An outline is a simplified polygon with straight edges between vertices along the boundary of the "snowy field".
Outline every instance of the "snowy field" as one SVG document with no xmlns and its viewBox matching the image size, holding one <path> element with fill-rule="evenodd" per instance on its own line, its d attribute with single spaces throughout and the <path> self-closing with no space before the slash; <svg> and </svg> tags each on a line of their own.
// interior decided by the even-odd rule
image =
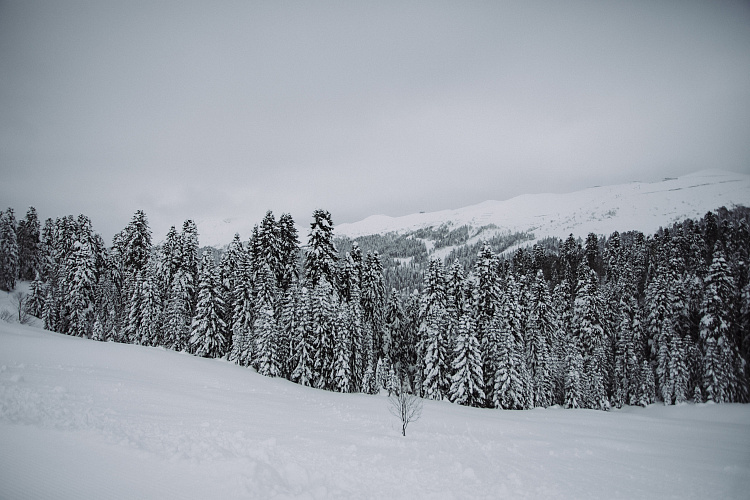
<svg viewBox="0 0 750 500">
<path fill-rule="evenodd" d="M 300 387 L 284 380 L 267 378 L 227 362 L 153 348 L 99 342 L 60 335 L 29 326 L 0 323 L 0 499 L 161 498 L 559 498 L 748 498 L 750 494 L 750 405 L 685 405 L 674 407 L 627 408 L 608 412 L 554 409 L 507 411 L 466 408 L 447 403 L 425 402 L 422 419 L 410 426 L 404 439 L 398 423 L 387 411 L 386 396 L 344 395 Z"/>
</svg>

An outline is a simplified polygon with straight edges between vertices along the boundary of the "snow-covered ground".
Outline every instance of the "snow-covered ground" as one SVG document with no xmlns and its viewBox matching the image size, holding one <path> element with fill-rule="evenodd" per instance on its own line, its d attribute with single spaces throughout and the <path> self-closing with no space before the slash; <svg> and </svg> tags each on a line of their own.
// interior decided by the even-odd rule
<svg viewBox="0 0 750 500">
<path fill-rule="evenodd" d="M 527 411 L 505 411 L 467 408 L 447 403 L 425 402 L 422 418 L 409 426 L 406 437 L 401 437 L 399 425 L 387 410 L 386 397 L 324 392 L 265 377 L 222 360 L 204 359 L 161 349 L 92 341 L 44 331 L 34 327 L 0 322 L 0 498 L 19 499 L 144 498 L 439 498 L 697 498 L 748 498 L 750 487 L 750 405 L 686 405 L 671 407 L 626 408 L 609 412 L 552 408 Z"/>
<path fill-rule="evenodd" d="M 647 234 L 653 233 L 659 228 L 687 218 L 701 217 L 708 211 L 724 206 L 731 208 L 735 205 L 750 206 L 750 175 L 718 170 L 710 170 L 652 183 L 636 182 L 619 185 L 596 187 L 565 194 L 527 194 L 503 201 L 489 201 L 463 208 L 395 217 L 375 215 L 358 222 L 336 225 L 336 234 L 352 238 L 372 234 L 381 234 L 393 231 L 404 232 L 450 223 L 454 227 L 467 225 L 477 228 L 491 224 L 497 225 L 499 232 L 533 232 L 536 238 L 553 237 L 565 238 L 571 233 L 577 237 L 584 237 L 589 233 L 609 235 L 614 231 L 638 230 Z"/>
</svg>

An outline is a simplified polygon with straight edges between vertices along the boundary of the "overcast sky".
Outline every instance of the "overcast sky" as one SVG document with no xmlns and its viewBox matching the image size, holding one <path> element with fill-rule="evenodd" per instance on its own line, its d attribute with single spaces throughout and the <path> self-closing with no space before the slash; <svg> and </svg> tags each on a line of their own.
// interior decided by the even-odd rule
<svg viewBox="0 0 750 500">
<path fill-rule="evenodd" d="M 570 191 L 590 186 L 675 176 L 709 168 L 750 172 L 750 1 L 640 1 L 460 2 L 106 1 L 55 1 L 0 0 L 0 210 L 12 205 L 20 218 L 34 204 L 42 218 L 85 213 L 108 242 L 140 208 L 147 212 L 156 240 L 187 218 L 245 217 L 258 222 L 267 210 L 290 213 L 305 226 L 316 207 L 329 209 L 335 223 L 352 222 L 373 214 L 395 215 L 457 207 L 529 193 Z"/>
</svg>

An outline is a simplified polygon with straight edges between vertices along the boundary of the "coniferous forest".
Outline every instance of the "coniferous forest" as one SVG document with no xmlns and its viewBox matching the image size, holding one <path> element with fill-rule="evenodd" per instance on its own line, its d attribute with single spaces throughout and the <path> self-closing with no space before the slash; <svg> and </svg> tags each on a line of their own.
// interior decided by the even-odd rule
<svg viewBox="0 0 750 500">
<path fill-rule="evenodd" d="M 379 252 L 367 248 L 367 238 L 346 243 L 347 252 L 338 252 L 330 213 L 315 210 L 306 245 L 302 247 L 291 215 L 284 214 L 277 220 L 270 210 L 244 243 L 238 234 L 225 250 L 200 249 L 197 227 L 192 220 L 171 228 L 160 245 L 154 245 L 145 212 L 138 211 L 108 247 L 85 215 L 48 219 L 42 226 L 33 207 L 17 222 L 12 208 L 0 213 L 0 289 L 13 290 L 18 279 L 32 282 L 24 306 L 51 331 L 99 340 L 155 346 L 231 361 L 272 377 L 283 377 L 300 384 L 338 392 L 410 391 L 423 397 L 479 407 L 519 409 L 556 405 L 605 410 L 623 405 L 674 404 L 686 401 L 749 402 L 750 386 L 750 210 L 741 207 L 710 212 L 699 220 L 684 220 L 649 236 L 636 232 L 547 241 L 509 253 L 487 241 L 472 255 L 427 262 L 418 288 L 387 289 Z"/>
</svg>

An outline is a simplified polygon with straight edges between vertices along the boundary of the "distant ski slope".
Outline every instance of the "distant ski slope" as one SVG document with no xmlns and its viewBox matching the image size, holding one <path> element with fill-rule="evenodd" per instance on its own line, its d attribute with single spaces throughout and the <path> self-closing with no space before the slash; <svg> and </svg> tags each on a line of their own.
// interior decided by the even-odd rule
<svg viewBox="0 0 750 500">
<path fill-rule="evenodd" d="M 581 238 L 590 233 L 609 235 L 614 231 L 637 230 L 651 234 L 661 226 L 666 226 L 681 219 L 702 217 L 706 212 L 724 206 L 730 208 L 735 205 L 750 206 L 750 175 L 718 170 L 709 170 L 652 183 L 636 182 L 619 185 L 596 187 L 565 194 L 535 194 L 523 195 L 504 201 L 488 201 L 463 208 L 395 217 L 375 215 L 358 222 L 336 226 L 336 235 L 354 237 L 391 232 L 403 233 L 426 227 L 448 224 L 455 228 L 464 225 L 479 227 L 494 223 L 501 232 L 533 232 L 536 239 L 548 236 L 566 237 L 569 233 Z"/>
</svg>

